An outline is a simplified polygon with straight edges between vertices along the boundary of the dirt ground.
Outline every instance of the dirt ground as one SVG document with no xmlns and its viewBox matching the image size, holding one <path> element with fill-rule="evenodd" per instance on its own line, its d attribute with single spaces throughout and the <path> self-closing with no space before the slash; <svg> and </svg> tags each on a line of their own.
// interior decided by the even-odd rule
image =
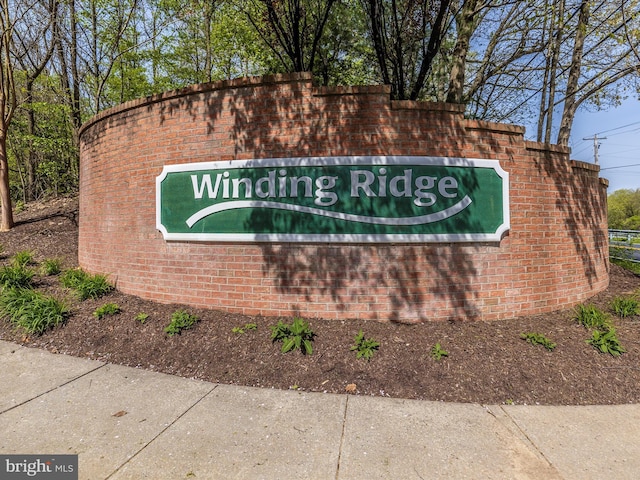
<svg viewBox="0 0 640 480">
<path fill-rule="evenodd" d="M 97 300 L 80 301 L 60 284 L 59 277 L 37 275 L 36 288 L 66 301 L 72 310 L 64 324 L 39 336 L 26 337 L 22 331 L 16 331 L 6 319 L 0 321 L 0 339 L 61 354 L 71 355 L 214 382 L 260 387 L 457 402 L 474 402 L 486 404 L 547 404 L 570 405 L 636 403 L 640 401 L 640 316 L 624 319 L 612 317 L 621 343 L 628 351 L 619 357 L 601 353 L 585 342 L 591 333 L 575 321 L 572 310 L 492 322 L 465 322 L 457 321 L 407 325 L 369 321 L 307 319 L 315 335 L 312 355 L 303 355 L 298 351 L 282 354 L 278 343 L 272 343 L 270 327 L 278 322 L 278 318 L 252 317 L 174 305 L 166 305 L 115 292 Z M 0 234 L 0 243 L 3 248 L 0 264 L 7 264 L 15 251 L 32 250 L 37 263 L 50 258 L 62 258 L 64 268 L 77 267 L 77 199 L 70 198 L 30 205 L 16 216 L 17 224 L 12 231 Z M 614 297 L 640 292 L 640 278 L 612 264 L 610 288 L 589 301 L 607 312 Z M 185 309 L 201 320 L 191 329 L 171 337 L 163 333 L 172 315 L 178 309 Z M 358 359 L 350 348 L 359 329 L 381 344 L 370 361 Z M 525 342 L 519 335 L 530 332 L 541 333 L 558 345 L 553 351 Z M 116 303 L 122 312 L 99 320 L 92 313 L 105 303 Z M 430 352 L 437 342 L 449 355 L 437 361 Z M 257 329 L 236 333 L 234 328 L 255 322 Z M 149 315 L 144 323 L 135 318 L 142 313 Z"/>
</svg>

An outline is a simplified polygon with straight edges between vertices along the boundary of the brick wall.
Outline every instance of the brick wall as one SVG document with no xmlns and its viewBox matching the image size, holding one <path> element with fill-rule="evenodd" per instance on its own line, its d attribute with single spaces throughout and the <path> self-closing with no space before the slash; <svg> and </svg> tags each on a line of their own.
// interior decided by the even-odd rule
<svg viewBox="0 0 640 480">
<path fill-rule="evenodd" d="M 235 80 L 197 86 L 130 102 L 99 114 L 83 126 L 81 133 L 81 161 L 79 262 L 86 271 L 108 274 L 121 291 L 150 299 L 250 314 L 337 318 L 365 318 L 408 322 L 453 319 L 487 320 L 552 311 L 582 302 L 608 286 L 608 249 L 606 209 L 606 181 L 599 179 L 597 166 L 570 160 L 568 149 L 525 141 L 521 127 L 464 119 L 460 106 L 391 100 L 386 86 L 317 88 L 306 73 Z M 343 155 L 416 155 L 496 159 L 510 175 L 511 231 L 498 243 L 456 244 L 291 244 L 166 242 L 155 228 L 155 179 L 165 165 L 240 159 Z"/>
</svg>

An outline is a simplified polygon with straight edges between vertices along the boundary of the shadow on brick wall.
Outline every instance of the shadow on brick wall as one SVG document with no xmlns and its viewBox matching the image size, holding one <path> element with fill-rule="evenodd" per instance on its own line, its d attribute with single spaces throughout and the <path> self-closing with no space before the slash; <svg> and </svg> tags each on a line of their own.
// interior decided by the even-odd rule
<svg viewBox="0 0 640 480">
<path fill-rule="evenodd" d="M 434 309 L 446 308 L 451 319 L 476 319 L 480 317 L 476 291 L 470 287 L 477 275 L 472 248 L 460 245 L 318 244 L 295 244 L 261 243 L 264 277 L 275 279 L 283 298 L 320 303 L 331 301 L 349 318 L 351 312 L 369 309 L 371 317 L 399 322 L 428 320 L 432 316 L 443 318 Z M 350 94 L 330 96 L 311 95 L 311 83 L 297 82 L 265 94 L 258 87 L 251 89 L 221 90 L 209 98 L 206 116 L 209 134 L 214 136 L 228 129 L 234 150 L 225 154 L 234 159 L 324 156 L 421 154 L 420 145 L 437 141 L 432 131 L 452 129 L 451 116 L 434 116 L 432 130 L 421 131 L 419 122 L 411 121 L 418 113 L 409 111 L 407 121 L 397 122 L 398 115 L 392 115 L 387 87 L 365 87 L 358 90 L 348 89 Z M 264 212 L 257 212 L 249 221 L 252 230 L 265 224 Z M 326 233 L 338 233 L 332 226 L 329 222 L 326 226 Z M 186 103 L 175 107 L 190 109 Z M 413 152 L 407 145 L 415 144 Z"/>
</svg>

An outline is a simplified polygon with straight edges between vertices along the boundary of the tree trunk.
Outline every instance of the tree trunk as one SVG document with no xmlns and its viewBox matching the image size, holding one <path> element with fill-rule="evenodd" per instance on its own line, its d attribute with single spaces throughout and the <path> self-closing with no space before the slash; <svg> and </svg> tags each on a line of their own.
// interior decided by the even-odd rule
<svg viewBox="0 0 640 480">
<path fill-rule="evenodd" d="M 578 83 L 581 71 L 581 67 L 585 40 L 590 14 L 589 6 L 587 0 L 583 0 L 580 7 L 580 13 L 576 30 L 576 35 L 567 84 L 563 113 L 557 140 L 557 145 L 567 146 L 568 144 L 575 113 L 578 107 L 579 103 L 576 98 L 578 87 Z"/>
<path fill-rule="evenodd" d="M 27 130 L 29 137 L 29 144 L 26 169 L 27 173 L 27 178 L 25 196 L 26 201 L 31 201 L 35 200 L 36 184 L 37 156 L 33 145 L 36 132 L 36 126 L 35 113 L 33 107 L 33 79 L 29 78 L 28 77 L 25 92 L 25 104 L 28 109 L 27 114 L 28 121 Z"/>
<path fill-rule="evenodd" d="M 0 202 L 1 206 L 0 223 L 0 231 L 9 231 L 14 225 L 12 206 L 9 185 L 9 180 L 8 159 L 6 151 L 6 131 L 4 132 L 0 132 Z"/>
<path fill-rule="evenodd" d="M 456 22 L 457 40 L 452 55 L 452 68 L 451 68 L 449 85 L 446 102 L 450 103 L 454 103 L 458 104 L 463 102 L 466 61 L 470 45 L 470 40 L 476 28 L 477 24 L 476 18 L 477 14 L 476 10 L 479 0 L 465 0 L 462 7 L 460 14 L 456 16 Z"/>
</svg>

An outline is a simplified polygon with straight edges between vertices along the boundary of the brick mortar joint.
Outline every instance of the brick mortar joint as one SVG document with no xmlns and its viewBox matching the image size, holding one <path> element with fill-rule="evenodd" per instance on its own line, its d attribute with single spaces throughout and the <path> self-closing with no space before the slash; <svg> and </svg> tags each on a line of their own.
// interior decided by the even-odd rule
<svg viewBox="0 0 640 480">
<path fill-rule="evenodd" d="M 79 130 L 79 138 L 92 126 L 109 118 L 129 111 L 167 101 L 189 96 L 218 91 L 251 88 L 262 86 L 297 83 L 311 87 L 312 83 L 312 74 L 308 72 L 286 74 L 276 74 L 261 76 L 247 77 L 193 85 L 179 89 L 171 90 L 129 101 L 99 112 L 83 124 Z"/>
</svg>

